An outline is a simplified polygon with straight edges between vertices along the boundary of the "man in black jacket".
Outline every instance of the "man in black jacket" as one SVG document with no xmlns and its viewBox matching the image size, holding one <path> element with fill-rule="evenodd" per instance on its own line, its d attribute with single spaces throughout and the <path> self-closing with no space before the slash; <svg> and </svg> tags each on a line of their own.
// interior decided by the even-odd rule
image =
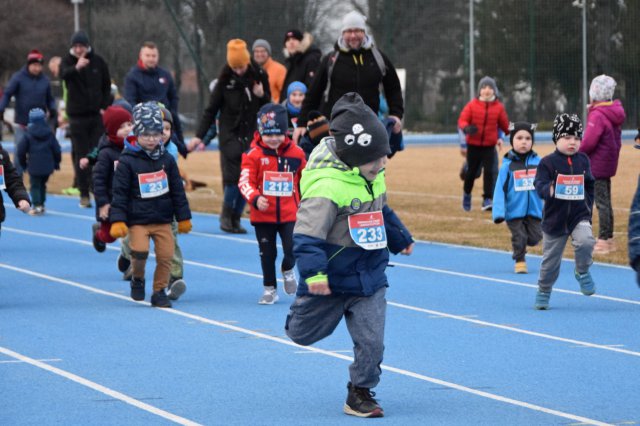
<svg viewBox="0 0 640 426">
<path fill-rule="evenodd" d="M 293 138 L 297 141 L 305 133 L 309 111 L 318 110 L 329 118 L 334 103 L 348 92 L 356 92 L 362 97 L 365 103 L 377 114 L 379 110 L 380 100 L 380 88 L 382 84 L 389 107 L 389 117 L 396 121 L 393 133 L 399 133 L 402 128 L 401 120 L 404 112 L 403 99 L 400 82 L 394 67 L 388 58 L 374 46 L 372 37 L 367 33 L 366 18 L 357 12 L 351 12 L 343 18 L 340 37 L 335 45 L 335 50 L 323 58 L 305 98 Z"/>
<path fill-rule="evenodd" d="M 91 183 L 91 167 L 80 169 L 79 164 L 79 159 L 86 157 L 91 150 L 98 145 L 99 138 L 104 132 L 101 116 L 101 112 L 111 104 L 111 85 L 109 69 L 103 58 L 96 54 L 90 45 L 88 37 L 84 31 L 76 31 L 71 38 L 71 50 L 62 60 L 60 67 L 60 75 L 67 87 L 66 111 L 69 121 L 72 146 L 72 159 L 75 175 L 80 193 L 80 207 L 91 208 L 89 195 Z"/>
</svg>

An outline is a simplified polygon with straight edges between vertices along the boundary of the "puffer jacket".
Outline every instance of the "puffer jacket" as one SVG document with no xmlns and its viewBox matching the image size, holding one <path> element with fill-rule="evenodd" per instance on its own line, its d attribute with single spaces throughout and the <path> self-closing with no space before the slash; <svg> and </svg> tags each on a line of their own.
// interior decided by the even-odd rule
<svg viewBox="0 0 640 426">
<path fill-rule="evenodd" d="M 477 131 L 473 134 L 466 134 L 466 144 L 483 147 L 491 147 L 496 145 L 499 137 L 498 131 L 501 130 L 505 135 L 509 134 L 508 126 L 509 122 L 506 112 L 502 103 L 497 99 L 488 102 L 482 101 L 478 98 L 473 98 L 463 109 L 458 120 L 458 126 L 461 130 L 470 125 L 476 125 Z"/>
<path fill-rule="evenodd" d="M 525 155 L 518 154 L 511 149 L 504 157 L 497 179 L 493 197 L 493 201 L 492 214 L 494 222 L 499 223 L 504 220 L 508 221 L 516 219 L 521 219 L 529 216 L 540 219 L 542 218 L 542 210 L 543 204 L 535 189 L 518 191 L 515 190 L 515 173 L 520 172 L 528 172 L 529 176 L 535 173 L 538 165 L 540 162 L 540 158 L 533 150 Z"/>
<path fill-rule="evenodd" d="M 593 176 L 597 179 L 607 179 L 616 175 L 620 151 L 622 146 L 621 139 L 622 124 L 625 122 L 625 112 L 619 99 L 612 101 L 595 103 L 589 107 L 587 123 L 584 133 L 579 152 L 583 152 L 589 156 Z"/>
</svg>

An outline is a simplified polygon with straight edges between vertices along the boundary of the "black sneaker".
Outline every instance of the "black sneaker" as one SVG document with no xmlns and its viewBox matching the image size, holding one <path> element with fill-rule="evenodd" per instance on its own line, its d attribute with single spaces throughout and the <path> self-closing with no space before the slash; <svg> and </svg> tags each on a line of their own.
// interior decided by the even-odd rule
<svg viewBox="0 0 640 426">
<path fill-rule="evenodd" d="M 168 297 L 163 289 L 157 292 L 154 292 L 151 297 L 151 305 L 154 307 L 165 308 L 169 308 L 173 307 Z"/>
<path fill-rule="evenodd" d="M 131 298 L 137 301 L 141 301 L 145 299 L 145 280 L 143 279 L 132 278 L 130 283 L 131 291 Z"/>
<path fill-rule="evenodd" d="M 167 291 L 167 297 L 171 300 L 178 300 L 180 296 L 186 292 L 186 284 L 184 280 L 180 278 L 172 280 L 169 284 Z"/>
<path fill-rule="evenodd" d="M 119 271 L 123 273 L 126 272 L 129 267 L 131 263 L 131 261 L 123 256 L 124 255 L 120 254 L 117 260 L 117 266 Z"/>
<path fill-rule="evenodd" d="M 348 394 L 347 399 L 344 405 L 344 413 L 355 416 L 368 418 L 383 417 L 385 413 L 376 400 L 374 399 L 375 393 L 366 388 L 355 387 L 349 382 L 347 386 L 348 390 Z"/>
<path fill-rule="evenodd" d="M 105 243 L 98 238 L 97 233 L 98 232 L 100 228 L 100 224 L 96 223 L 92 224 L 93 244 L 95 250 L 100 253 L 104 252 L 106 249 L 106 243 Z"/>
</svg>

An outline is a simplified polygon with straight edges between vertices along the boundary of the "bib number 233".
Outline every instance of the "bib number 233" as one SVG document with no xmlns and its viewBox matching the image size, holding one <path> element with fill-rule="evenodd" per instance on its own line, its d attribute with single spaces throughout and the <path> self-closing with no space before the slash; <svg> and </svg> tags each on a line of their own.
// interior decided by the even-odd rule
<svg viewBox="0 0 640 426">
<path fill-rule="evenodd" d="M 356 244 L 366 250 L 374 250 L 388 247 L 383 215 L 381 211 L 375 212 L 360 213 L 349 216 L 348 221 L 351 238 Z"/>
</svg>

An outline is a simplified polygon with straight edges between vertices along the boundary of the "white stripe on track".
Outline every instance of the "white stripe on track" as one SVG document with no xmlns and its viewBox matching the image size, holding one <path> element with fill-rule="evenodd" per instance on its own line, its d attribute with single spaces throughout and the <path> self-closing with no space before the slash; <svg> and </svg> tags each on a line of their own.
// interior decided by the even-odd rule
<svg viewBox="0 0 640 426">
<path fill-rule="evenodd" d="M 0 352 L 10 357 L 60 376 L 84 386 L 145 411 L 181 425 L 195 426 L 199 426 L 200 424 L 158 408 L 133 398 L 129 396 L 67 371 L 49 365 L 45 363 L 0 346 Z M 7 265 L 0 265 L 5 268 Z"/>
<path fill-rule="evenodd" d="M 413 378 L 492 400 L 583 423 L 588 425 L 605 426 L 613 426 L 611 424 L 569 413 L 483 391 L 402 369 L 382 364 L 381 369 L 404 376 Z M 196 321 L 259 338 L 284 345 L 313 352 L 346 361 L 353 362 L 352 357 L 310 346 L 300 346 L 292 341 L 218 321 L 172 308 L 173 309 L 160 309 L 161 312 L 187 318 Z M 120 299 L 125 299 L 133 303 L 145 303 L 143 302 L 136 302 L 124 296 L 102 290 L 76 282 L 59 278 L 6 264 L 0 263 L 0 267 L 17 272 L 85 290 L 99 294 Z M 39 362 L 45 370 L 55 369 L 84 381 L 84 379 Z M 134 400 L 124 395 L 95 384 L 104 390 L 114 392 L 123 397 L 131 399 L 131 401 L 122 400 L 131 404 Z M 15 355 L 22 356 L 13 352 L 0 347 L 0 351 L 11 356 Z M 86 384 L 72 378 L 67 377 L 82 384 Z M 148 405 L 138 401 L 141 404 Z"/>
</svg>

